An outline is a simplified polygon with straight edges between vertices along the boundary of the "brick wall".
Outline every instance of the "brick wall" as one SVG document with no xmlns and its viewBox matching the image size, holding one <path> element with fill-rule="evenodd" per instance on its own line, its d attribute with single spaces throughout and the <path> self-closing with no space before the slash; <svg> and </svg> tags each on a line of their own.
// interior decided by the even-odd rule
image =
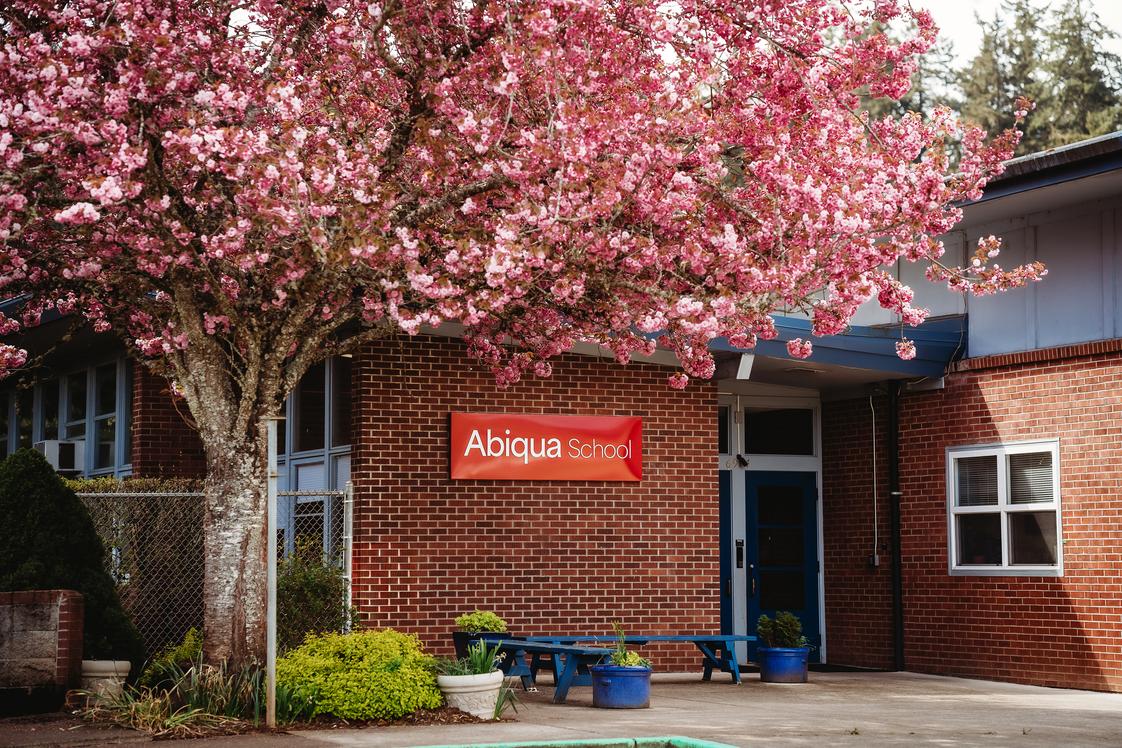
<svg viewBox="0 0 1122 748">
<path fill-rule="evenodd" d="M 682 393 L 668 389 L 665 368 L 636 365 L 624 367 L 575 355 L 559 360 L 550 379 L 530 378 L 505 392 L 498 390 L 488 374 L 473 367 L 461 342 L 436 338 L 373 343 L 355 357 L 356 442 L 353 449 L 352 476 L 356 486 L 354 592 L 366 626 L 391 626 L 418 634 L 437 653 L 449 653 L 453 617 L 473 608 L 493 609 L 508 620 L 515 634 L 610 633 L 613 619 L 632 632 L 669 634 L 719 631 L 719 567 L 716 450 L 716 388 L 696 383 Z M 455 411 L 643 416 L 644 477 L 640 483 L 455 481 L 448 479 L 448 418 Z M 682 647 L 644 648 L 659 670 L 697 670 L 697 655 Z"/>
<path fill-rule="evenodd" d="M 827 656 L 830 663 L 887 669 L 892 667 L 892 642 L 887 462 L 884 453 L 887 422 L 887 398 L 877 397 L 874 401 L 878 450 L 877 475 L 877 508 L 874 515 L 872 442 L 873 436 L 873 418 L 868 399 L 827 402 L 822 404 L 823 484 L 823 573 L 824 577 Z M 874 552 L 874 525 L 880 565 L 875 567 L 869 563 Z"/>
<path fill-rule="evenodd" d="M 81 668 L 84 613 L 84 602 L 81 594 L 71 590 L 36 590 L 32 591 L 0 592 L 0 689 L 55 687 L 62 689 L 78 685 Z"/>
<path fill-rule="evenodd" d="M 197 432 L 185 419 L 189 417 L 186 403 L 172 395 L 168 381 L 149 372 L 143 365 L 134 364 L 134 379 L 132 409 L 132 459 L 133 473 L 138 476 L 197 477 L 205 475 L 205 457 Z"/>
<path fill-rule="evenodd" d="M 902 545 L 907 669 L 916 671 L 1044 685 L 1122 691 L 1122 432 L 1122 353 L 1073 350 L 1055 351 L 1053 360 L 974 360 L 946 378 L 945 390 L 901 396 Z M 1064 577 L 960 577 L 947 573 L 946 447 L 1054 438 L 1060 439 L 1061 500 L 1064 541 Z M 853 664 L 880 665 L 885 653 L 860 650 L 862 634 L 846 600 L 862 578 L 854 557 L 848 567 L 832 568 L 830 562 L 848 553 L 845 526 L 831 530 L 830 496 L 863 493 L 859 471 L 849 471 L 848 445 L 832 445 L 846 409 L 857 410 L 861 404 L 832 404 L 834 432 L 825 435 L 827 625 L 832 655 L 852 652 Z M 888 567 L 875 575 L 886 595 Z M 882 624 L 872 623 L 875 632 L 890 625 L 886 617 Z M 841 581 L 846 592 L 829 591 Z"/>
</svg>

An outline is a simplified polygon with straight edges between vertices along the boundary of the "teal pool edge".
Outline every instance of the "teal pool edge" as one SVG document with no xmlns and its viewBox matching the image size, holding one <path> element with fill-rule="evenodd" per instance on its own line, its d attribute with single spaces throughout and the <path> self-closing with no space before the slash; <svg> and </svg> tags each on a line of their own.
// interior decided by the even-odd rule
<svg viewBox="0 0 1122 748">
<path fill-rule="evenodd" d="M 431 746 L 426 746 L 422 748 L 735 748 L 727 744 L 678 736 L 659 737 L 617 738 L 552 741 L 521 741 L 498 743 L 478 743 Z"/>
</svg>

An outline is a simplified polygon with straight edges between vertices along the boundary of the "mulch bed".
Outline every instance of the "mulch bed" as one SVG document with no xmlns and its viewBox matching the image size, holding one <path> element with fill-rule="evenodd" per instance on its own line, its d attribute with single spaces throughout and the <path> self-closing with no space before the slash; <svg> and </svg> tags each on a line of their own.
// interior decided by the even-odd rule
<svg viewBox="0 0 1122 748">
<path fill-rule="evenodd" d="M 322 730 L 382 727 L 469 724 L 489 722 L 456 709 L 447 706 L 432 710 L 421 710 L 400 720 L 349 720 L 327 716 L 323 716 L 310 721 L 285 724 L 273 730 L 245 721 L 232 721 L 223 725 L 196 729 L 187 734 L 163 734 L 149 735 L 153 740 L 180 740 L 252 733 L 285 733 L 302 730 Z M 113 727 L 104 723 L 82 719 L 73 713 L 55 712 L 55 713 L 3 719 L 0 724 L 37 723 L 57 722 L 66 723 L 74 728 L 103 729 Z M 513 721 L 513 717 L 505 716 L 499 721 Z"/>
<path fill-rule="evenodd" d="M 315 729 L 346 729 L 368 727 L 412 726 L 481 723 L 488 722 L 454 708 L 445 706 L 434 710 L 421 710 L 399 720 L 346 720 L 328 716 L 324 716 L 308 722 L 290 724 L 285 726 L 284 730 Z M 504 716 L 501 721 L 512 721 L 512 718 Z"/>
</svg>

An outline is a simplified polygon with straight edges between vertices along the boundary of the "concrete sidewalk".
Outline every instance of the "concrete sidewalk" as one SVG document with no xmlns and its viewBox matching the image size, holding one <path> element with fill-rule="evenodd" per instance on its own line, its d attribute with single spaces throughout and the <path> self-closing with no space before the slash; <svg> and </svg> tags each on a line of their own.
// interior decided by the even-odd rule
<svg viewBox="0 0 1122 748">
<path fill-rule="evenodd" d="M 552 688 L 544 685 L 540 693 L 523 695 L 515 723 L 297 731 L 284 735 L 251 735 L 210 739 L 198 744 L 207 748 L 318 748 L 330 746 L 369 746 L 385 748 L 542 740 L 586 740 L 602 738 L 679 735 L 741 746 L 776 745 L 910 746 L 915 745 L 964 746 L 1122 746 L 1122 694 L 1106 694 L 901 673 L 812 673 L 812 682 L 804 685 L 763 684 L 751 677 L 740 687 L 723 680 L 703 684 L 696 676 L 662 676 L 652 686 L 652 708 L 635 711 L 591 709 L 591 689 L 574 688 L 566 705 L 551 704 Z M 82 745 L 109 744 L 120 738 L 137 739 L 115 732 L 84 736 L 98 741 Z M 55 732 L 60 743 L 20 742 L 24 745 L 76 744 Z M 0 745 L 11 745 L 0 730 Z"/>
<path fill-rule="evenodd" d="M 812 673 L 812 683 L 796 685 L 765 684 L 750 678 L 739 688 L 726 682 L 702 683 L 694 676 L 653 683 L 651 709 L 626 711 L 592 709 L 590 688 L 574 689 L 566 705 L 553 705 L 549 700 L 552 689 L 524 696 L 517 723 L 303 733 L 293 734 L 310 745 L 398 747 L 534 740 L 575 740 L 599 738 L 680 735 L 736 745 L 920 745 L 963 746 L 1011 744 L 1022 746 L 1122 746 L 1122 694 L 1106 694 L 901 673 Z"/>
</svg>

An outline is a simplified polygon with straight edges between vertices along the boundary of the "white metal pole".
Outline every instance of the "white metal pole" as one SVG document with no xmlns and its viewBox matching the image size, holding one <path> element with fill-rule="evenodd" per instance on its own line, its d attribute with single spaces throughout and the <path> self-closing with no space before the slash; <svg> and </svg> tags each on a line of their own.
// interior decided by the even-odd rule
<svg viewBox="0 0 1122 748">
<path fill-rule="evenodd" d="M 276 592 L 277 584 L 277 481 L 278 477 L 277 462 L 277 425 L 280 418 L 267 418 L 267 525 L 267 614 L 266 632 L 267 636 L 266 669 L 266 727 L 276 728 L 276 704 L 275 700 L 276 680 L 276 626 L 277 604 Z"/>
<path fill-rule="evenodd" d="M 353 580 L 352 576 L 353 570 L 352 556 L 353 552 L 353 483 L 348 479 L 344 490 L 343 509 L 344 513 L 343 524 L 344 564 L 344 573 L 346 588 L 346 602 L 348 614 L 346 618 L 346 632 L 350 631 L 353 625 L 350 614 L 353 597 L 352 588 Z"/>
</svg>

